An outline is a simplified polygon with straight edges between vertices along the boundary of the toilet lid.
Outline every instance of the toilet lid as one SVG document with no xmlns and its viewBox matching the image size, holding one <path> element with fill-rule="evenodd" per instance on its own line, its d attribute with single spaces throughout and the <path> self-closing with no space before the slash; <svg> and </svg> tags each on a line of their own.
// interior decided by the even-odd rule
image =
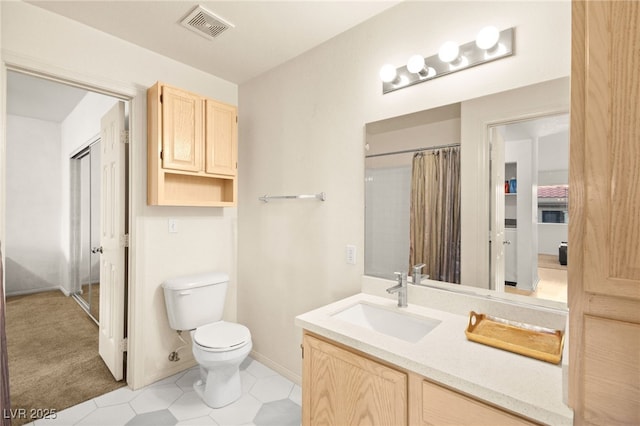
<svg viewBox="0 0 640 426">
<path fill-rule="evenodd" d="M 207 348 L 218 349 L 226 349 L 241 346 L 252 339 L 248 328 L 240 324 L 219 321 L 215 323 L 205 325 L 196 329 L 193 339 L 199 345 Z"/>
</svg>

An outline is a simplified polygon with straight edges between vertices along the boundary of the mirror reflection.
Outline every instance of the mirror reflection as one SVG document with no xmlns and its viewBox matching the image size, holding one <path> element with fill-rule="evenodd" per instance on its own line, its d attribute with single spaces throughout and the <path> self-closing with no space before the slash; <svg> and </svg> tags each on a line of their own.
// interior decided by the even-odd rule
<svg viewBox="0 0 640 426">
<path fill-rule="evenodd" d="M 366 128 L 367 146 L 365 180 L 365 274 L 392 279 L 394 271 L 406 271 L 412 276 L 414 266 L 424 265 L 420 272 L 426 277 L 440 281 L 460 283 L 460 104 L 454 104 L 393 119 L 368 124 Z"/>
<path fill-rule="evenodd" d="M 469 257 L 461 257 L 460 217 L 485 215 L 491 221 L 485 231 L 487 252 L 484 276 L 462 277 L 463 284 L 558 301 L 566 303 L 566 265 L 568 214 L 568 135 L 569 122 L 567 113 L 546 115 L 488 125 L 487 145 L 482 151 L 488 176 L 485 184 L 473 183 L 475 192 L 484 186 L 486 203 L 471 211 L 467 202 L 465 211 L 460 210 L 460 198 L 465 196 L 465 186 L 470 182 L 460 178 L 460 156 L 466 146 L 461 146 L 462 102 L 366 124 L 365 195 L 365 275 L 393 279 L 396 271 L 405 271 L 412 277 L 415 266 L 421 267 L 423 277 L 447 283 L 460 283 L 464 262 L 469 262 Z M 481 284 L 469 283 L 470 278 Z"/>
<path fill-rule="evenodd" d="M 498 137 L 491 137 L 492 166 L 491 183 L 504 193 L 491 205 L 500 210 L 493 214 L 492 228 L 496 227 L 495 234 L 502 234 L 502 244 L 492 245 L 491 261 L 496 263 L 492 269 L 492 280 L 503 281 L 507 292 L 566 302 L 567 298 L 568 201 L 569 131 L 569 114 L 562 114 L 496 126 Z"/>
</svg>

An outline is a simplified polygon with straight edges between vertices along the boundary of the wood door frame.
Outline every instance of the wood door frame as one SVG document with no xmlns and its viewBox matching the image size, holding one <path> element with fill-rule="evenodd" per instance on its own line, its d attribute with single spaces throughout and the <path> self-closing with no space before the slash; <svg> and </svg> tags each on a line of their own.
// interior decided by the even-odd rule
<svg viewBox="0 0 640 426">
<path fill-rule="evenodd" d="M 144 116 L 145 105 L 139 100 L 145 98 L 146 89 L 142 89 L 133 83 L 126 85 L 94 75 L 89 75 L 58 67 L 52 64 L 45 63 L 11 52 L 3 51 L 0 60 L 0 86 L 4 89 L 0 91 L 0 128 L 5 128 L 7 115 L 6 106 L 7 71 L 13 71 L 81 88 L 85 90 L 109 96 L 127 102 L 129 106 L 128 113 L 129 134 L 133 135 L 138 131 L 135 119 L 139 116 Z M 128 353 L 126 359 L 126 382 L 134 389 L 140 387 L 142 368 L 135 368 L 144 361 L 138 360 L 134 338 L 138 335 L 135 331 L 140 322 L 134 314 L 134 306 L 143 298 L 135 290 L 136 286 L 132 284 L 136 273 L 135 254 L 136 238 L 137 234 L 135 218 L 138 210 L 137 205 L 134 201 L 137 194 L 132 165 L 136 163 L 137 158 L 133 143 L 128 143 L 127 181 L 127 197 L 125 205 L 129 207 L 126 215 L 128 226 L 129 244 L 125 261 L 128 265 L 125 278 L 127 285 L 126 295 L 128 300 L 126 307 L 127 323 Z M 0 241 L 4 241 L 6 236 L 6 132 L 0 132 Z M 2 261 L 6 260 L 3 252 Z M 129 142 L 133 139 L 130 135 Z"/>
</svg>

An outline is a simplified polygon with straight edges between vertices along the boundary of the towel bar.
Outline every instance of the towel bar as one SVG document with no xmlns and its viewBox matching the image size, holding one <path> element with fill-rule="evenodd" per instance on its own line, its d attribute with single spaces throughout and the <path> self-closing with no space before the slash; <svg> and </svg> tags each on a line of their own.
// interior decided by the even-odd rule
<svg viewBox="0 0 640 426">
<path fill-rule="evenodd" d="M 260 201 L 267 202 L 273 199 L 308 199 L 313 198 L 317 199 L 321 201 L 326 201 L 326 196 L 324 192 L 319 192 L 321 193 L 306 195 L 285 195 L 275 196 L 265 195 L 259 198 Z"/>
</svg>

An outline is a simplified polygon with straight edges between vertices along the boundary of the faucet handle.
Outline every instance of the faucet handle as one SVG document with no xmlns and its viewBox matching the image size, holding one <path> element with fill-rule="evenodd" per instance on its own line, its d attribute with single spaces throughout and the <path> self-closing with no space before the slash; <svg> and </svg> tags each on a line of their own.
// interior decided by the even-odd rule
<svg viewBox="0 0 640 426">
<path fill-rule="evenodd" d="M 406 283 L 407 279 L 407 273 L 405 272 L 394 272 L 394 273 L 396 276 L 397 281 L 401 284 Z"/>
<path fill-rule="evenodd" d="M 414 265 L 413 268 L 414 271 L 418 272 L 427 265 L 425 263 L 421 263 L 421 264 Z"/>
</svg>

